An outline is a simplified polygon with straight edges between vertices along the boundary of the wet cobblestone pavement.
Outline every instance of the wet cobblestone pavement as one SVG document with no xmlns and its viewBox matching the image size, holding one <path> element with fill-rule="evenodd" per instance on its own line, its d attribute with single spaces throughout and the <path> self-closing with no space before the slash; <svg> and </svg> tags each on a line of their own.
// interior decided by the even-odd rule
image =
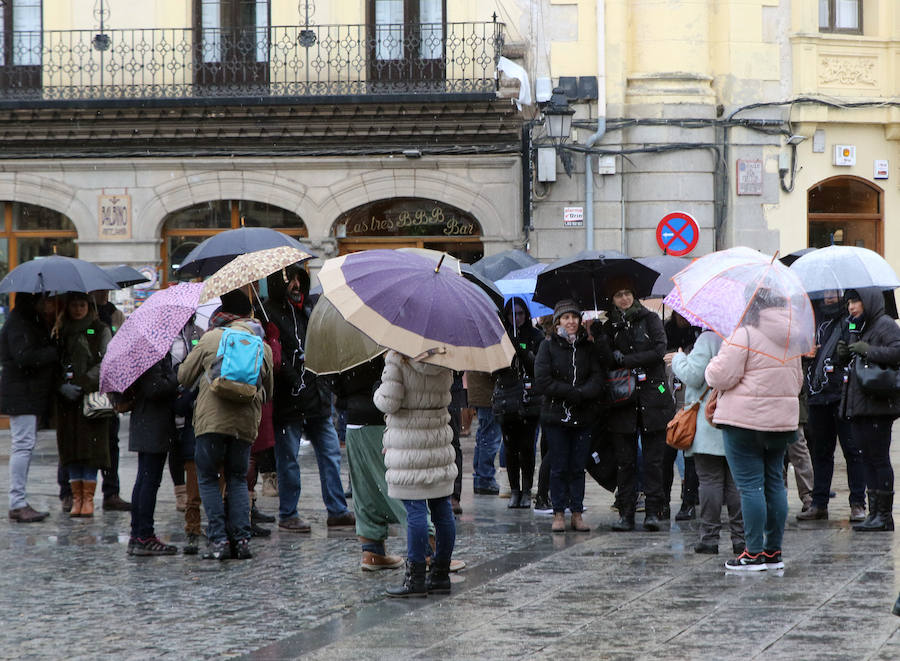
<svg viewBox="0 0 900 661">
<path fill-rule="evenodd" d="M 659 533 L 612 534 L 611 495 L 588 480 L 586 521 L 595 529 L 590 533 L 549 534 L 550 517 L 506 508 L 504 498 L 473 495 L 467 469 L 455 557 L 469 566 L 455 577 L 452 595 L 410 600 L 387 600 L 381 591 L 401 581 L 401 571 L 360 572 L 358 543 L 352 530 L 327 530 L 312 449 L 301 448 L 302 481 L 301 516 L 314 525 L 309 536 L 273 531 L 271 539 L 253 540 L 253 560 L 217 563 L 192 556 L 137 558 L 126 555 L 130 514 L 102 511 L 98 494 L 94 519 L 71 519 L 61 512 L 57 498 L 55 441 L 52 432 L 41 432 L 29 482 L 29 499 L 36 508 L 51 510 L 50 518 L 39 524 L 15 524 L 0 518 L 0 659 L 119 658 L 383 659 L 578 658 L 617 659 L 900 659 L 900 619 L 889 612 L 900 586 L 900 533 L 853 533 L 849 528 L 845 472 L 838 452 L 830 521 L 796 522 L 800 504 L 791 478 L 789 523 L 785 538 L 785 571 L 726 576 L 722 564 L 730 555 L 730 541 L 722 535 L 719 556 L 695 555 L 696 522 L 678 523 Z M 165 473 L 155 520 L 160 538 L 182 546 L 183 515 L 175 511 L 171 480 Z M 123 449 L 120 473 L 126 500 L 134 481 L 136 455 Z M 0 432 L 0 489 L 8 490 L 8 432 Z M 400 535 L 389 540 L 388 551 L 402 554 L 405 543 Z M 260 509 L 273 514 L 277 499 L 259 497 Z M 470 465 L 473 439 L 466 438 L 463 451 Z"/>
</svg>

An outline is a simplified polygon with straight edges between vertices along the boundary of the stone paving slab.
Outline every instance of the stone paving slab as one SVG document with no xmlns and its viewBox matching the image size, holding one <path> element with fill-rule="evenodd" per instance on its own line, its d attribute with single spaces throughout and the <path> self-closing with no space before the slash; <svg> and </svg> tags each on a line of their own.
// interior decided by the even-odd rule
<svg viewBox="0 0 900 661">
<path fill-rule="evenodd" d="M 254 560 L 216 563 L 194 557 L 134 558 L 125 555 L 130 515 L 98 511 L 93 520 L 71 519 L 59 511 L 55 485 L 56 454 L 53 433 L 41 432 L 29 484 L 31 504 L 53 511 L 49 520 L 32 526 L 0 521 L 0 659 L 99 658 L 408 659 L 556 659 L 569 657 L 607 659 L 900 659 L 900 619 L 889 613 L 900 586 L 900 543 L 893 533 L 858 534 L 849 530 L 845 470 L 838 455 L 830 521 L 797 523 L 792 517 L 800 510 L 792 480 L 790 492 L 791 513 L 785 538 L 785 571 L 726 576 L 722 564 L 730 555 L 730 541 L 722 535 L 719 556 L 695 555 L 696 522 L 678 523 L 659 533 L 613 534 L 610 494 L 588 481 L 586 521 L 596 528 L 589 534 L 550 535 L 550 517 L 505 508 L 505 500 L 471 494 L 471 478 L 466 471 L 456 556 L 467 561 L 467 569 L 454 577 L 454 593 L 424 600 L 387 600 L 382 590 L 401 581 L 401 572 L 361 573 L 358 544 L 352 531 L 327 530 L 314 458 L 309 447 L 301 451 L 302 482 L 301 515 L 314 524 L 311 535 L 274 532 L 270 540 L 253 540 Z M 183 516 L 175 511 L 171 481 L 165 474 L 155 517 L 159 536 L 180 546 L 183 540 Z M 126 498 L 134 481 L 137 456 L 123 449 L 120 473 Z M 401 535 L 388 541 L 389 550 L 402 553 L 405 543 Z M 274 512 L 277 499 L 259 497 L 261 510 Z M 0 465 L 9 446 L 8 431 L 0 434 Z M 0 489 L 8 489 L 8 472 L 1 466 Z M 471 460 L 472 438 L 464 440 L 465 457 Z M 122 447 L 128 446 L 123 424 Z"/>
</svg>

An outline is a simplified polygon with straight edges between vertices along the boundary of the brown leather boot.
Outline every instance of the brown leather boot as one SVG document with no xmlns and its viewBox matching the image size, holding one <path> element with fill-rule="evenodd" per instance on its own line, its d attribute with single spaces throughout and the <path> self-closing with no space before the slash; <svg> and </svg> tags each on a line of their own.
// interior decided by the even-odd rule
<svg viewBox="0 0 900 661">
<path fill-rule="evenodd" d="M 551 531 L 554 533 L 560 533 L 565 532 L 566 528 L 564 514 L 563 512 L 555 512 L 552 524 Z"/>
<path fill-rule="evenodd" d="M 574 531 L 581 532 L 587 532 L 591 529 L 584 523 L 581 512 L 573 512 L 571 515 L 571 526 Z"/>
<path fill-rule="evenodd" d="M 82 486 L 82 498 L 81 517 L 93 517 L 94 511 L 94 498 L 97 481 L 83 481 Z"/>
<path fill-rule="evenodd" d="M 70 517 L 77 518 L 81 516 L 83 499 L 83 480 L 72 480 L 70 483 L 70 487 L 72 491 L 72 506 L 69 512 Z"/>
</svg>

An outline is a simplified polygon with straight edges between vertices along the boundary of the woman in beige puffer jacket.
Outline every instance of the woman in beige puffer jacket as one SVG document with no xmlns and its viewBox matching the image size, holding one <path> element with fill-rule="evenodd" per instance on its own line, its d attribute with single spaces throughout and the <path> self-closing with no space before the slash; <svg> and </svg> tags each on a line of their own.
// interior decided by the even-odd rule
<svg viewBox="0 0 900 661">
<path fill-rule="evenodd" d="M 387 595 L 394 597 L 424 597 L 429 592 L 450 592 L 449 567 L 455 540 L 455 523 L 449 498 L 457 474 L 448 407 L 451 400 L 452 371 L 446 368 L 413 360 L 391 350 L 386 353 L 382 382 L 374 394 L 374 402 L 377 408 L 386 414 L 386 430 L 383 438 L 388 496 L 401 499 L 407 512 L 407 564 L 406 579 L 401 587 L 387 589 Z M 425 558 L 428 541 L 427 515 L 429 511 L 435 528 L 436 545 L 430 573 L 427 580 Z"/>
</svg>

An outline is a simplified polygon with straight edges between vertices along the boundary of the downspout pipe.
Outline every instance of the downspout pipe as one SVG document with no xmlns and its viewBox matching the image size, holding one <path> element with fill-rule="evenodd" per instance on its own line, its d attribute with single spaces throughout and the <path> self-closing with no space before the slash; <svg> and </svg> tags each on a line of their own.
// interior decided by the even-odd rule
<svg viewBox="0 0 900 661">
<path fill-rule="evenodd" d="M 605 40 L 605 0 L 597 0 L 596 6 L 598 87 L 598 122 L 597 131 L 588 137 L 585 145 L 588 149 L 585 153 L 585 222 L 586 242 L 585 246 L 587 250 L 594 250 L 594 195 L 592 161 L 590 150 L 606 133 L 606 73 Z"/>
</svg>

